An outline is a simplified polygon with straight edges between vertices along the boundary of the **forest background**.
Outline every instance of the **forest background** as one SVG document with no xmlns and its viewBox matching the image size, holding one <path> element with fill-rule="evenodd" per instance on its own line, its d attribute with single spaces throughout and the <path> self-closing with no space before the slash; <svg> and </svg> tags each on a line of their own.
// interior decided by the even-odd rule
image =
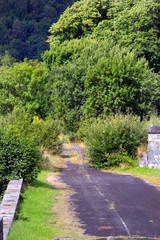
<svg viewBox="0 0 160 240">
<path fill-rule="evenodd" d="M 65 9 L 73 4 L 74 0 L 65 0 L 67 1 L 59 0 L 60 1 L 54 0 L 5 0 L 7 1 L 1 0 L 0 3 L 0 51 L 1 55 L 4 55 L 5 51 L 8 51 L 12 57 L 13 57 L 18 61 L 24 60 L 24 58 L 33 59 L 37 59 L 41 60 L 41 54 L 50 47 L 49 46 L 46 41 L 49 34 L 48 30 L 53 23 L 56 22 Z"/>
<path fill-rule="evenodd" d="M 141 122 L 150 119 L 153 110 L 159 114 L 160 110 L 160 7 L 159 0 L 85 0 L 77 1 L 60 16 L 60 13 L 73 1 L 57 1 L 35 1 L 23 0 L 24 4 L 19 1 L 1 1 L 0 7 L 1 11 L 1 21 L 0 25 L 1 33 L 0 45 L 1 50 L 0 85 L 1 148 L 5 151 L 1 151 L 3 162 L 1 166 L 1 175 L 8 164 L 6 159 L 14 164 L 10 159 L 22 159 L 24 151 L 18 149 L 18 143 L 23 135 L 22 150 L 25 146 L 25 135 L 32 136 L 33 141 L 37 146 L 45 145 L 53 148 L 58 146 L 57 139 L 58 134 L 54 126 L 63 127 L 65 133 L 73 132 L 82 139 L 87 139 L 89 147 L 90 158 L 95 167 L 107 166 L 111 159 L 111 165 L 119 163 L 117 159 L 126 160 L 126 156 L 135 157 L 137 146 L 146 139 Z M 14 170 L 10 167 L 11 177 L 20 177 L 24 175 L 21 171 L 17 172 L 18 168 L 16 164 Z M 54 141 L 48 143 L 45 136 L 52 131 Z M 117 121 L 115 127 L 116 131 L 107 131 L 115 124 L 107 124 Z M 37 160 L 37 152 L 30 151 L 32 158 Z M 124 124 L 118 126 L 117 113 Z M 12 154 L 8 155 L 7 147 L 13 146 Z M 48 28 L 50 33 L 47 41 L 49 45 L 48 51 L 46 41 Z M 36 129 L 42 129 L 42 134 L 36 135 Z M 28 140 L 28 145 L 31 150 L 34 144 Z M 134 129 L 138 129 L 139 134 L 134 135 Z M 31 173 L 32 165 L 26 174 Z M 35 177 L 40 168 L 36 168 Z M 108 148 L 110 142 L 112 143 L 112 147 Z M 130 140 L 131 146 L 126 145 Z M 35 128 L 36 124 L 41 127 Z M 41 125 L 50 126 L 45 128 Z M 10 140 L 12 135 L 12 145 Z M 35 160 L 35 164 L 40 162 Z"/>
</svg>

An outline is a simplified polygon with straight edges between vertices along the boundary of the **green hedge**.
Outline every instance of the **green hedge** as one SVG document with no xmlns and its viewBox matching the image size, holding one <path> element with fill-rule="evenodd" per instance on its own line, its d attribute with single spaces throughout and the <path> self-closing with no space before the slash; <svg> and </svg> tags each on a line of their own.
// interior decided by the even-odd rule
<svg viewBox="0 0 160 240">
<path fill-rule="evenodd" d="M 60 120 L 59 122 L 51 118 L 50 118 L 46 120 L 39 119 L 38 117 L 33 117 L 33 121 L 31 125 L 30 126 L 30 133 L 32 137 L 33 137 L 38 146 L 41 146 L 46 149 L 52 152 L 53 154 L 58 153 L 61 151 L 61 143 L 62 143 L 59 139 L 59 135 L 61 132 Z"/>
<path fill-rule="evenodd" d="M 38 173 L 40 172 L 42 159 L 41 153 L 38 149 L 35 143 L 32 138 L 23 134 L 20 135 L 4 133 L 0 138 L 0 180 L 1 178 L 0 184 L 0 188 L 3 189 L 8 182 L 9 180 L 23 178 L 25 182 L 30 182 L 37 177 Z"/>
<path fill-rule="evenodd" d="M 24 181 L 29 183 L 34 179 L 35 179 L 40 171 L 42 164 L 42 153 L 41 149 L 48 149 L 54 153 L 60 150 L 61 144 L 58 138 L 60 131 L 59 123 L 52 119 L 44 120 L 40 119 L 29 114 L 24 111 L 17 110 L 4 117 L 0 116 L 0 191 L 5 187 L 9 180 L 14 179 L 24 178 Z"/>
<path fill-rule="evenodd" d="M 88 155 L 90 163 L 96 168 L 107 167 L 118 165 L 121 163 L 126 162 L 132 165 L 132 159 L 136 157 L 136 153 L 137 149 L 141 142 L 145 141 L 147 138 L 147 132 L 143 125 L 138 118 L 131 115 L 123 115 L 119 114 L 114 117 L 109 117 L 105 119 L 100 119 L 92 120 L 92 123 L 90 122 L 91 120 L 83 122 L 83 125 L 79 131 L 79 135 L 85 140 L 87 147 Z"/>
</svg>

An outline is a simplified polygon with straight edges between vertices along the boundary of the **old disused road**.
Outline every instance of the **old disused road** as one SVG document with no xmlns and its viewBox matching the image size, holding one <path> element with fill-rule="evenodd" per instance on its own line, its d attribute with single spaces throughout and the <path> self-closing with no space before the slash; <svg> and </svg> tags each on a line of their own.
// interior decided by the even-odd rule
<svg viewBox="0 0 160 240">
<path fill-rule="evenodd" d="M 128 175 L 113 174 L 94 170 L 86 165 L 82 150 L 79 145 L 72 144 L 72 149 L 63 148 L 63 153 L 67 160 L 67 168 L 61 169 L 61 179 L 75 191 L 75 194 L 71 197 L 75 207 L 74 211 L 76 211 L 80 220 L 84 225 L 85 233 L 92 236 L 97 236 L 97 239 L 106 239 L 110 236 L 114 236 L 118 239 L 123 239 L 126 237 L 125 239 L 160 239 L 160 192 L 154 185 L 135 177 Z M 69 156 L 71 151 L 75 150 L 81 163 L 74 164 L 70 162 Z"/>
</svg>

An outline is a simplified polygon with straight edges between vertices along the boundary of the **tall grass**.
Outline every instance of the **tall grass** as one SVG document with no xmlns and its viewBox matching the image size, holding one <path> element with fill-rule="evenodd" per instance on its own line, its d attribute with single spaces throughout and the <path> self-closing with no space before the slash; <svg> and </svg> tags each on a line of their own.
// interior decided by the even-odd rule
<svg viewBox="0 0 160 240">
<path fill-rule="evenodd" d="M 154 112 L 150 115 L 149 119 L 145 119 L 143 122 L 143 123 L 145 126 L 146 130 L 148 130 L 148 126 L 151 125 L 160 125 L 160 118 L 156 112 Z"/>
</svg>

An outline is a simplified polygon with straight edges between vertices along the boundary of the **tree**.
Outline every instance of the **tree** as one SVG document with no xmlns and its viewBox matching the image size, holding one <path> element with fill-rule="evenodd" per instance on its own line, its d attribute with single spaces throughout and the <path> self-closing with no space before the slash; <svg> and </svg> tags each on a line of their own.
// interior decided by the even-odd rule
<svg viewBox="0 0 160 240">
<path fill-rule="evenodd" d="M 59 119 L 60 118 L 64 119 L 69 126 L 73 126 L 73 122 L 78 122 L 82 119 L 86 118 L 95 117 L 102 115 L 115 114 L 120 111 L 124 113 L 129 112 L 142 116 L 146 114 L 148 110 L 145 97 L 144 97 L 142 89 L 142 84 L 147 77 L 151 82 L 152 76 L 150 74 L 147 61 L 143 58 L 138 59 L 135 51 L 129 51 L 129 49 L 121 48 L 117 46 L 113 46 L 113 43 L 105 40 L 101 41 L 85 39 L 82 38 L 63 43 L 59 47 L 55 53 L 50 75 L 48 86 L 48 88 L 51 87 L 51 105 L 50 114 Z M 61 54 L 57 55 L 59 51 Z M 75 50 L 77 45 L 77 51 Z"/>
<path fill-rule="evenodd" d="M 158 0 L 149 1 L 145 0 L 136 1 L 130 0 L 125 0 L 101 1 L 81 0 L 66 10 L 57 23 L 52 25 L 50 29 L 51 35 L 49 38 L 50 50 L 45 52 L 43 56 L 44 62 L 51 72 L 48 86 L 51 86 L 51 113 L 58 118 L 63 118 L 72 127 L 74 122 L 86 117 L 96 117 L 100 115 L 115 114 L 120 111 L 124 113 L 131 112 L 142 117 L 149 114 L 152 108 L 156 108 L 159 112 L 159 73 L 158 75 L 160 58 L 159 44 L 160 26 L 159 15 L 160 5 Z M 150 87 L 150 93 L 147 89 L 148 84 Z"/>
<path fill-rule="evenodd" d="M 1 65 L 7 67 L 8 66 L 12 66 L 15 61 L 16 60 L 12 57 L 10 55 L 8 51 L 6 51 L 5 54 L 6 55 L 0 56 L 0 67 Z"/>
<path fill-rule="evenodd" d="M 1 31 L 0 40 L 0 55 L 4 54 L 7 49 L 11 55 L 19 61 L 24 59 L 26 57 L 29 59 L 34 59 L 36 58 L 41 59 L 41 55 L 44 51 L 48 49 L 48 45 L 46 42 L 48 34 L 49 36 L 48 30 L 53 23 L 57 21 L 60 15 L 66 8 L 72 4 L 76 0 L 65 0 L 67 1 L 60 0 L 56 1 L 46 0 L 38 0 L 40 1 L 32 0 L 1 0 L 0 5 L 0 33 Z M 32 42 L 32 38 L 36 39 L 36 41 Z M 32 46 L 32 49 L 29 47 Z"/>
<path fill-rule="evenodd" d="M 48 71 L 47 70 L 43 63 L 39 63 L 38 61 L 29 60 L 31 61 L 24 60 L 26 61 L 18 63 L 16 62 L 11 66 L 2 66 L 0 69 L 0 93 L 1 97 L 0 102 L 0 113 L 5 114 L 12 111 L 14 108 L 18 108 L 25 109 L 34 114 L 44 117 L 46 114 L 45 110 L 47 102 L 47 97 L 45 94 L 44 90 L 47 78 Z"/>
<path fill-rule="evenodd" d="M 109 0 L 93 0 L 95 1 L 89 0 L 82 0 L 72 5 L 72 7 L 68 8 L 60 18 L 59 21 L 51 26 L 50 31 L 51 35 L 48 40 L 51 46 L 52 45 L 56 43 L 57 41 L 61 43 L 66 40 L 68 40 L 76 38 L 80 38 L 83 36 L 90 34 L 98 24 L 102 20 L 107 18 L 106 14 L 107 14 L 109 4 Z"/>
<path fill-rule="evenodd" d="M 140 91 L 142 83 L 148 75 L 148 65 L 145 59 L 137 59 L 136 53 L 132 51 L 130 52 L 126 49 L 120 48 L 117 46 L 109 50 L 102 58 L 98 59 L 97 63 L 89 68 L 86 75 L 85 80 L 85 86 L 87 97 L 87 99 L 83 107 L 85 114 L 96 117 L 101 114 L 115 114 L 120 111 L 124 113 L 131 112 L 138 115 L 143 115 L 146 109 L 141 106 L 142 95 Z"/>
<path fill-rule="evenodd" d="M 130 49 L 136 49 L 140 57 L 144 56 L 149 62 L 149 66 L 157 72 L 160 70 L 160 42 L 159 38 L 160 34 L 160 17 L 159 19 L 160 6 L 159 1 L 155 0 L 151 1 L 144 0 L 138 1 L 125 1 L 120 0 L 116 1 L 113 1 L 110 8 L 108 12 L 108 17 L 110 20 L 101 21 L 99 25 L 95 30 L 94 34 L 92 35 L 98 39 L 112 39 L 115 43 L 125 47 L 130 47 Z"/>
</svg>

